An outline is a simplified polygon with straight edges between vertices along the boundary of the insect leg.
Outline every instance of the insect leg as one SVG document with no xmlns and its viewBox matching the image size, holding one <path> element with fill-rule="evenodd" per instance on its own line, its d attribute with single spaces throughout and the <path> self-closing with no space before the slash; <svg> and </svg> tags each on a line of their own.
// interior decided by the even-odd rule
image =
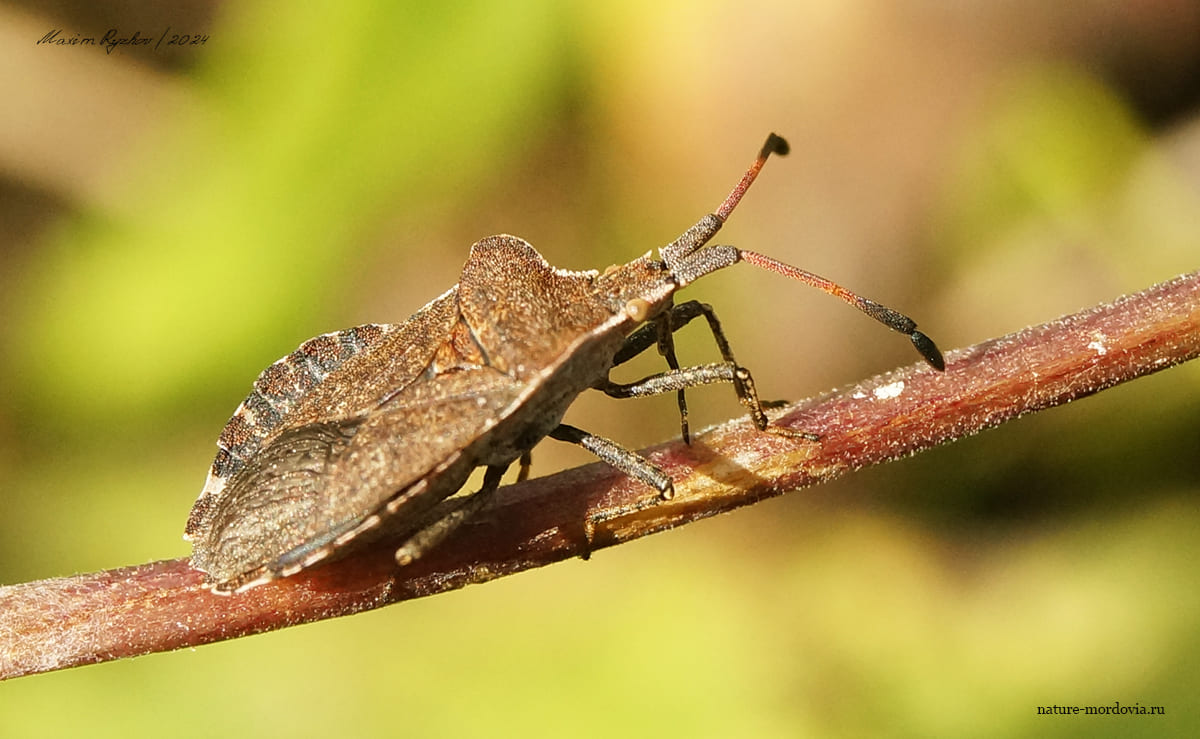
<svg viewBox="0 0 1200 739">
<path fill-rule="evenodd" d="M 598 388 L 613 397 L 637 397 L 676 390 L 681 396 L 685 388 L 718 382 L 729 382 L 733 384 L 739 400 L 748 411 L 757 428 L 788 436 L 793 436 L 816 441 L 820 438 L 814 434 L 770 427 L 763 406 L 770 406 L 759 400 L 751 374 L 747 369 L 738 365 L 715 312 L 710 305 L 693 300 L 672 307 L 663 315 L 672 332 L 701 316 L 705 318 L 724 361 L 720 364 L 713 364 L 681 369 L 675 363 L 671 371 L 652 376 L 634 383 L 620 384 L 609 381 Z M 626 353 L 634 349 L 643 350 L 649 346 L 651 336 L 648 331 L 652 326 L 647 326 L 631 335 L 616 358 L 626 359 L 634 355 Z M 690 442 L 687 425 L 686 407 L 681 400 L 683 435 L 685 442 Z"/>
<path fill-rule="evenodd" d="M 590 515 L 584 523 L 585 550 L 580 557 L 587 560 L 590 556 L 596 525 L 647 508 L 659 499 L 665 500 L 674 497 L 674 488 L 669 476 L 648 460 L 608 439 L 590 433 L 566 424 L 561 424 L 548 434 L 552 438 L 577 444 L 591 452 L 605 462 L 629 476 L 639 480 L 659 491 L 659 495 L 655 498 Z"/>
<path fill-rule="evenodd" d="M 673 306 L 659 315 L 650 323 L 642 327 L 629 336 L 614 358 L 614 367 L 627 362 L 647 349 L 652 345 L 657 344 L 659 352 L 666 360 L 670 369 L 675 370 L 681 369 L 675 353 L 673 334 L 703 313 L 696 308 L 700 305 L 695 300 L 678 306 Z M 685 390 L 681 389 L 677 391 L 677 403 L 680 411 L 681 433 L 684 442 L 690 444 L 690 434 Z"/>
<path fill-rule="evenodd" d="M 674 370 L 681 369 L 674 348 L 673 333 L 691 320 L 695 315 L 676 317 L 676 308 L 672 307 L 660 314 L 649 323 L 631 334 L 614 357 L 613 367 L 629 361 L 653 345 L 657 345 L 659 353 L 665 358 L 669 367 Z M 680 414 L 682 437 L 685 443 L 690 443 L 687 405 L 685 391 L 681 389 L 677 393 L 677 402 Z"/>
<path fill-rule="evenodd" d="M 473 516 L 487 503 L 498 488 L 507 466 L 488 466 L 480 490 L 468 496 L 449 499 L 439 512 L 439 517 L 419 530 L 397 549 L 395 556 L 397 563 L 402 566 L 409 564 L 437 546 L 464 522 Z"/>
<path fill-rule="evenodd" d="M 527 450 L 520 456 L 517 482 L 522 482 L 528 479 L 532 462 L 531 451 Z"/>
<path fill-rule="evenodd" d="M 757 429 L 781 435 L 817 441 L 819 436 L 805 432 L 799 432 L 771 426 L 759 398 L 750 371 L 731 361 L 701 365 L 656 374 L 635 382 L 622 384 L 609 381 L 597 387 L 610 396 L 618 398 L 641 397 L 726 381 L 734 385 L 741 403 L 747 410 Z"/>
<path fill-rule="evenodd" d="M 718 319 L 711 305 L 692 300 L 675 307 L 674 312 L 685 319 L 685 323 L 700 315 L 704 316 L 723 359 L 743 370 L 750 388 L 747 394 L 751 400 L 760 409 L 787 405 L 785 400 L 760 401 L 754 391 L 753 382 L 748 371 L 738 365 Z M 776 427 L 769 427 L 773 433 L 810 439 L 815 441 L 819 439 L 817 435 L 808 433 L 787 431 Z M 735 372 L 735 390 L 744 404 L 747 399 L 743 396 L 744 388 L 738 386 L 737 375 Z"/>
<path fill-rule="evenodd" d="M 655 322 L 658 351 L 666 360 L 669 368 L 673 370 L 681 369 L 676 355 L 673 336 L 676 329 L 673 318 L 674 314 L 674 307 L 673 309 L 662 314 Z M 690 437 L 685 389 L 679 389 L 677 393 L 677 405 L 679 410 L 681 427 L 681 434 L 685 444 L 690 444 Z"/>
<path fill-rule="evenodd" d="M 701 314 L 690 305 L 696 301 L 689 302 L 672 307 L 628 336 L 624 344 L 614 357 L 613 366 L 624 364 L 656 344 L 660 346 L 660 353 L 664 354 L 661 335 L 665 328 L 671 335 L 686 325 Z M 669 314 L 669 318 L 663 318 Z"/>
<path fill-rule="evenodd" d="M 648 460 L 608 439 L 590 433 L 566 424 L 561 424 L 548 434 L 551 438 L 576 444 L 591 452 L 605 462 L 629 476 L 639 480 L 659 491 L 660 496 L 664 499 L 670 499 L 675 493 L 669 476 Z"/>
</svg>

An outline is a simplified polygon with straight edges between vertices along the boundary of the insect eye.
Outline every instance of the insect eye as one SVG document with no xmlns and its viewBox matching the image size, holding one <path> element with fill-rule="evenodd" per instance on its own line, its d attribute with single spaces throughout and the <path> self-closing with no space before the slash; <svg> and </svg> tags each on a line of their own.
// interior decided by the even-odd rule
<svg viewBox="0 0 1200 739">
<path fill-rule="evenodd" d="M 624 309 L 626 314 L 631 318 L 639 322 L 646 321 L 649 317 L 651 307 L 649 302 L 641 298 L 634 298 L 626 303 Z"/>
</svg>

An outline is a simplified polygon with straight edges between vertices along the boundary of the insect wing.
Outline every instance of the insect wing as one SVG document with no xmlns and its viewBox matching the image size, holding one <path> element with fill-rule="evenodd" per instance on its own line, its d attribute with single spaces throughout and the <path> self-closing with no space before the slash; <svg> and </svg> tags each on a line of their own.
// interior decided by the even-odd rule
<svg viewBox="0 0 1200 739">
<path fill-rule="evenodd" d="M 454 372 L 411 384 L 361 419 L 339 423 L 316 423 L 284 431 L 269 442 L 230 479 L 194 548 L 193 564 L 209 574 L 219 590 L 234 590 L 299 571 L 323 559 L 352 540 L 387 523 L 389 532 L 410 532 L 428 510 L 460 488 L 477 463 L 469 451 L 515 398 L 515 386 L 499 373 L 485 368 L 472 372 Z"/>
<path fill-rule="evenodd" d="M 263 558 L 275 557 L 298 547 L 297 527 L 308 531 L 322 518 L 321 493 L 327 483 L 330 464 L 345 450 L 356 429 L 350 424 L 315 424 L 286 430 L 242 466 L 223 489 L 194 545 L 192 564 L 220 583 L 242 584 L 242 580 L 256 580 L 275 564 Z"/>
</svg>

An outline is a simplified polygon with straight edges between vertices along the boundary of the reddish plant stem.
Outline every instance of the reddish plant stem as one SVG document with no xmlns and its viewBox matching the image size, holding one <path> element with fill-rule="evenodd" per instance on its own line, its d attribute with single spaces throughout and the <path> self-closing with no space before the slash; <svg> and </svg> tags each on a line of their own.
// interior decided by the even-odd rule
<svg viewBox="0 0 1200 739">
<path fill-rule="evenodd" d="M 362 611 L 491 579 L 586 553 L 585 521 L 596 521 L 590 549 L 610 546 L 972 434 L 1024 414 L 1061 404 L 1200 355 L 1200 274 L 1188 274 L 1110 303 L 948 354 L 944 375 L 918 364 L 788 407 L 776 424 L 821 434 L 819 444 L 755 431 L 746 421 L 729 422 L 696 438 L 690 447 L 676 441 L 646 450 L 649 457 L 675 478 L 676 498 L 659 502 L 641 485 L 598 463 L 502 489 L 493 509 L 428 556 L 404 568 L 395 567 L 391 544 L 384 542 L 298 575 L 231 596 L 215 596 L 202 588 L 202 575 L 180 559 L 0 588 L 0 679 L 202 644 Z"/>
</svg>

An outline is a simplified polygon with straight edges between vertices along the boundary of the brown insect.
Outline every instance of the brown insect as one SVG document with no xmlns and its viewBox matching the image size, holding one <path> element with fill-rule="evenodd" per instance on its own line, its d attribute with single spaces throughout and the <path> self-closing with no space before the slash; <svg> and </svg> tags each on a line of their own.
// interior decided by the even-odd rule
<svg viewBox="0 0 1200 739">
<path fill-rule="evenodd" d="M 511 463 L 521 460 L 522 477 L 528 468 L 530 449 L 546 436 L 578 444 L 669 498 L 673 493 L 671 479 L 646 459 L 607 440 L 560 422 L 567 408 L 580 393 L 591 388 L 621 398 L 676 391 L 685 441 L 689 438 L 684 390 L 716 382 L 731 383 L 757 428 L 768 431 L 768 421 L 748 370 L 737 364 L 711 307 L 694 300 L 675 305 L 674 293 L 704 275 L 743 261 L 783 274 L 837 296 L 910 339 L 929 365 L 944 370 L 942 354 L 909 318 L 813 274 L 754 252 L 708 243 L 735 208 L 770 154 L 787 154 L 787 142 L 772 133 L 753 164 L 723 204 L 658 252 L 601 272 L 556 270 L 524 240 L 504 234 L 474 244 L 457 284 L 401 324 L 369 324 L 313 338 L 265 370 L 219 436 L 217 454 L 203 490 L 189 516 L 184 536 L 193 542 L 192 565 L 205 572 L 214 592 L 229 593 L 299 572 L 386 525 L 389 532 L 408 537 L 395 554 L 400 565 L 421 556 L 487 503 Z M 673 332 L 697 317 L 707 320 L 723 361 L 681 369 L 674 353 Z M 656 345 L 670 369 L 631 384 L 610 381 L 609 370 Z M 455 496 L 475 467 L 486 467 L 482 488 L 472 495 Z M 770 427 L 775 432 L 817 440 L 816 436 Z"/>
</svg>

